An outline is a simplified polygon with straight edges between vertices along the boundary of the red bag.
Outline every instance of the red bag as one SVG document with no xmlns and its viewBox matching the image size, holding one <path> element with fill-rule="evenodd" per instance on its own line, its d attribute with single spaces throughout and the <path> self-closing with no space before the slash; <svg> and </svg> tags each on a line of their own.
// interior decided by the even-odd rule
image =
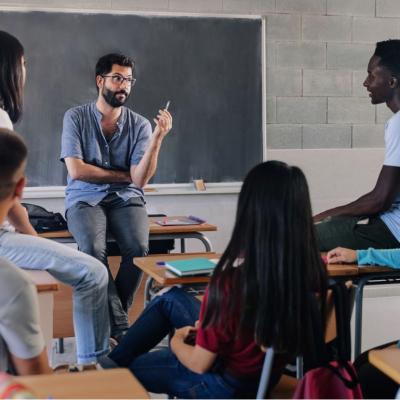
<svg viewBox="0 0 400 400">
<path fill-rule="evenodd" d="M 315 368 L 307 372 L 297 385 L 293 398 L 296 399 L 361 399 L 363 398 L 361 389 L 357 379 L 356 373 L 353 366 L 350 362 L 340 363 L 336 361 L 332 361 L 326 366 Z"/>
</svg>

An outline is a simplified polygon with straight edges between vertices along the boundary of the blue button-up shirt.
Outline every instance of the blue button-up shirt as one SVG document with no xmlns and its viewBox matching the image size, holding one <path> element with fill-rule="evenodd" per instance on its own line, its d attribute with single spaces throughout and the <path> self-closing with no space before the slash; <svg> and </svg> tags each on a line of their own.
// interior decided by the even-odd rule
<svg viewBox="0 0 400 400">
<path fill-rule="evenodd" d="M 108 143 L 101 129 L 101 121 L 102 115 L 94 102 L 70 109 L 65 113 L 63 123 L 61 154 L 60 158 L 63 162 L 65 158 L 70 157 L 81 159 L 86 163 L 106 169 L 124 170 L 128 171 L 132 165 L 137 165 L 142 158 L 149 144 L 151 133 L 151 125 L 147 119 L 125 107 L 122 107 L 122 112 L 117 124 L 117 130 Z M 68 174 L 65 205 L 66 210 L 79 201 L 85 202 L 91 205 L 96 205 L 110 193 L 115 193 L 124 200 L 134 197 L 143 197 L 143 190 L 132 183 L 91 183 L 72 179 Z"/>
</svg>

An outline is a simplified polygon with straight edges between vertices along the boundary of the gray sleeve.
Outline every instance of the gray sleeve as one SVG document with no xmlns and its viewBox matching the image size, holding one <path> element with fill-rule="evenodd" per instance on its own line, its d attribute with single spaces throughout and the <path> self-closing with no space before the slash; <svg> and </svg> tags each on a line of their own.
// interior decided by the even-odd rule
<svg viewBox="0 0 400 400">
<path fill-rule="evenodd" d="M 60 160 L 63 161 L 67 157 L 72 157 L 80 159 L 83 159 L 83 155 L 81 137 L 81 130 L 79 124 L 79 118 L 76 112 L 72 110 L 68 110 L 65 114 L 63 120 L 63 125 L 61 145 L 61 151 Z"/>
<path fill-rule="evenodd" d="M 15 356 L 22 359 L 28 359 L 38 356 L 43 350 L 45 346 L 44 341 L 39 324 L 39 311 L 38 300 L 36 290 L 33 284 L 29 283 L 21 287 L 17 293 L 12 297 L 6 305 L 2 305 L 2 312 L 0 316 L 0 335 L 5 343 L 10 353 Z"/>
<path fill-rule="evenodd" d="M 134 151 L 131 156 L 130 165 L 137 165 L 142 160 L 143 156 L 149 145 L 150 140 L 152 132 L 151 124 L 148 120 L 143 118 L 139 126 L 138 131 L 138 139 L 135 145 Z"/>
</svg>

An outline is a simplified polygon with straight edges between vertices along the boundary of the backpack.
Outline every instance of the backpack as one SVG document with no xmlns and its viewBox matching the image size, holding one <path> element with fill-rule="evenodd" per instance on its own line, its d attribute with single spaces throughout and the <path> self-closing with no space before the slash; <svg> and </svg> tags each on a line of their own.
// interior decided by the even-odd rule
<svg viewBox="0 0 400 400">
<path fill-rule="evenodd" d="M 40 206 L 28 203 L 21 203 L 26 209 L 28 213 L 29 220 L 35 230 L 39 233 L 64 230 L 68 229 L 66 220 L 64 218 L 60 213 L 55 213 L 48 211 L 44 208 Z"/>
</svg>

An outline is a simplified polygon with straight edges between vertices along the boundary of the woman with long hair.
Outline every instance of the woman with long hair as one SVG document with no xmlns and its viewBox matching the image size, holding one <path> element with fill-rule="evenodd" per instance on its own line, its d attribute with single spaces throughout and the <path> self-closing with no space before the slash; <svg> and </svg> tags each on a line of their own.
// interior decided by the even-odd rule
<svg viewBox="0 0 400 400">
<path fill-rule="evenodd" d="M 273 346 L 278 353 L 294 355 L 306 352 L 308 344 L 308 325 L 305 321 L 310 313 L 311 293 L 319 292 L 322 300 L 326 296 L 326 272 L 316 245 L 308 188 L 305 177 L 300 169 L 277 161 L 270 161 L 258 165 L 249 172 L 243 184 L 239 197 L 235 226 L 230 241 L 215 270 L 201 304 L 183 290 L 175 287 L 152 300 L 135 323 L 130 328 L 122 341 L 103 362 L 104 367 L 112 364 L 129 368 L 149 391 L 187 398 L 228 398 L 247 391 L 256 389 L 264 358 L 263 348 Z M 175 329 L 169 348 L 149 352 L 162 338 Z M 195 345 L 188 344 L 188 338 L 196 331 Z M 276 369 L 274 376 L 275 383 L 280 373 Z"/>
</svg>

